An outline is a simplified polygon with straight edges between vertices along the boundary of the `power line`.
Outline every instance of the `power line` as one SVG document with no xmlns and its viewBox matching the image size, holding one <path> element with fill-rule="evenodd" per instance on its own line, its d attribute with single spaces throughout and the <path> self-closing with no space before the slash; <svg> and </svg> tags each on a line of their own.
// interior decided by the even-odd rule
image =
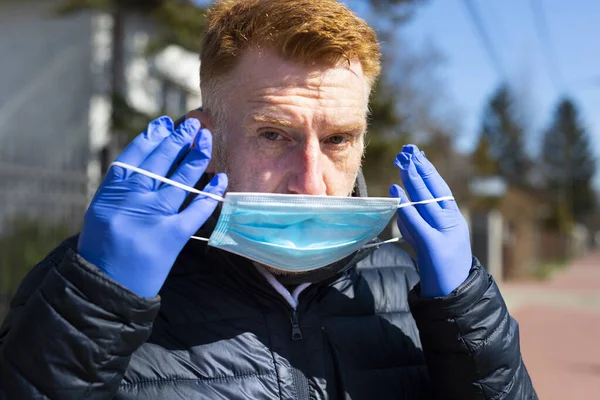
<svg viewBox="0 0 600 400">
<path fill-rule="evenodd" d="M 473 23 L 483 45 L 493 66 L 502 79 L 505 80 L 507 76 L 499 57 L 497 54 L 478 12 L 471 0 L 463 0 L 468 13 Z"/>
<path fill-rule="evenodd" d="M 548 27 L 546 22 L 542 4 L 540 0 L 530 0 L 530 3 L 533 15 L 535 28 L 542 47 L 547 66 L 549 70 L 550 77 L 558 92 L 561 93 L 565 92 L 565 84 L 559 69 L 557 59 L 552 47 Z"/>
</svg>

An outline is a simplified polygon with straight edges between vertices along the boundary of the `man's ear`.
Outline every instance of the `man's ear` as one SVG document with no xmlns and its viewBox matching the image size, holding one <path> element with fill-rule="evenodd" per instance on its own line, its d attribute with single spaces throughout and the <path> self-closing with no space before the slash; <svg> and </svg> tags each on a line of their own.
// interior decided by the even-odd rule
<svg viewBox="0 0 600 400">
<path fill-rule="evenodd" d="M 209 114 L 201 110 L 193 110 L 191 111 L 190 111 L 186 114 L 185 119 L 192 118 L 198 119 L 200 122 L 203 128 L 208 128 L 211 132 L 213 128 L 213 124 L 212 119 Z"/>
<path fill-rule="evenodd" d="M 186 114 L 185 119 L 194 118 L 200 121 L 202 128 L 205 128 L 212 132 L 213 128 L 213 124 L 212 119 L 206 112 L 199 110 L 192 110 Z M 211 173 L 215 173 L 214 165 L 214 161 L 212 157 L 210 162 L 206 169 L 206 172 Z M 214 157 L 214 150 L 213 155 Z"/>
</svg>

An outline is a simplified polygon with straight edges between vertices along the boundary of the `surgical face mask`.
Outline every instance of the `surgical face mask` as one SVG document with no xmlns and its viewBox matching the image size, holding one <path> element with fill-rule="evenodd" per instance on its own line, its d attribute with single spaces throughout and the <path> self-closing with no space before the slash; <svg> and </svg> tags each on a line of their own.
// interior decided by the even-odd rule
<svg viewBox="0 0 600 400">
<path fill-rule="evenodd" d="M 285 270 L 302 271 L 318 268 L 339 260 L 359 249 L 378 235 L 386 226 L 397 209 L 399 199 L 387 198 L 364 198 L 252 193 L 227 193 L 219 219 L 208 244 L 243 256 L 269 266 Z"/>
<path fill-rule="evenodd" d="M 208 245 L 228 251 L 280 270 L 300 272 L 316 269 L 328 265 L 345 257 L 360 249 L 400 240 L 397 238 L 383 242 L 372 243 L 387 225 L 398 208 L 412 205 L 454 199 L 450 196 L 420 202 L 399 204 L 399 198 L 372 198 L 254 193 L 228 192 L 224 198 L 192 188 L 171 180 L 123 163 L 115 162 L 114 164 L 178 187 L 186 191 L 209 197 L 224 203 L 216 226 L 210 238 L 191 237 L 195 239 L 208 241 Z"/>
</svg>

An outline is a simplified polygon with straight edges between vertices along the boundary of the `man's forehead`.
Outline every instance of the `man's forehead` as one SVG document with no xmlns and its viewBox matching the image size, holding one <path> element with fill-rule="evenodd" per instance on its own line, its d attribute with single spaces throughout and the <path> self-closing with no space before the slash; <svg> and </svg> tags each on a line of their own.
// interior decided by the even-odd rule
<svg viewBox="0 0 600 400">
<path fill-rule="evenodd" d="M 308 121 L 301 115 L 290 113 L 286 113 L 284 109 L 273 108 L 269 111 L 250 112 L 247 117 L 245 123 L 261 123 L 288 128 L 297 129 L 301 129 L 307 125 L 312 125 L 327 128 L 338 133 L 345 132 L 366 131 L 367 121 L 365 113 L 349 113 L 342 116 L 333 114 L 321 113 L 317 113 L 312 116 L 312 120 Z"/>
<path fill-rule="evenodd" d="M 307 66 L 303 64 L 282 58 L 273 52 L 266 50 L 260 51 L 248 50 L 242 56 L 236 67 L 229 77 L 229 83 L 236 87 L 251 87 L 256 89 L 269 88 L 274 90 L 294 87 L 319 88 L 326 86 L 334 86 L 351 88 L 364 87 L 369 88 L 360 63 L 356 61 L 350 62 L 342 62 L 334 66 Z"/>
<path fill-rule="evenodd" d="M 322 69 L 308 67 L 284 60 L 273 54 L 261 55 L 254 54 L 243 58 L 237 69 L 230 77 L 228 92 L 230 111 L 240 113 L 246 124 L 250 123 L 263 122 L 285 127 L 300 127 L 305 125 L 336 127 L 345 131 L 365 129 L 368 110 L 369 89 L 359 64 L 358 69 L 348 65 Z"/>
</svg>

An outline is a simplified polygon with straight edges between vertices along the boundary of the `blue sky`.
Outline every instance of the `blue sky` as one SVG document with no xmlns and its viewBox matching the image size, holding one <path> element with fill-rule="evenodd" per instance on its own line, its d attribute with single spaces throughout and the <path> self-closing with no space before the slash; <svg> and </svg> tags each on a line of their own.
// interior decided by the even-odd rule
<svg viewBox="0 0 600 400">
<path fill-rule="evenodd" d="M 558 98 L 566 91 L 579 105 L 583 120 L 588 129 L 596 156 L 600 156 L 600 0 L 540 0 L 556 64 L 566 90 L 557 87 L 538 36 L 530 0 L 471 0 L 479 14 L 509 81 L 525 94 L 533 133 L 538 134 L 547 126 Z M 463 0 L 429 0 L 428 4 L 418 9 L 413 21 L 404 29 L 405 37 L 417 43 L 431 42 L 445 55 L 445 62 L 440 71 L 447 91 L 460 112 L 463 132 L 457 143 L 460 149 L 469 150 L 474 146 L 483 106 L 501 79 L 488 56 Z M 595 186 L 600 189 L 600 170 L 596 175 Z M 534 148 L 539 145 L 539 138 L 531 141 L 530 145 Z"/>
</svg>

